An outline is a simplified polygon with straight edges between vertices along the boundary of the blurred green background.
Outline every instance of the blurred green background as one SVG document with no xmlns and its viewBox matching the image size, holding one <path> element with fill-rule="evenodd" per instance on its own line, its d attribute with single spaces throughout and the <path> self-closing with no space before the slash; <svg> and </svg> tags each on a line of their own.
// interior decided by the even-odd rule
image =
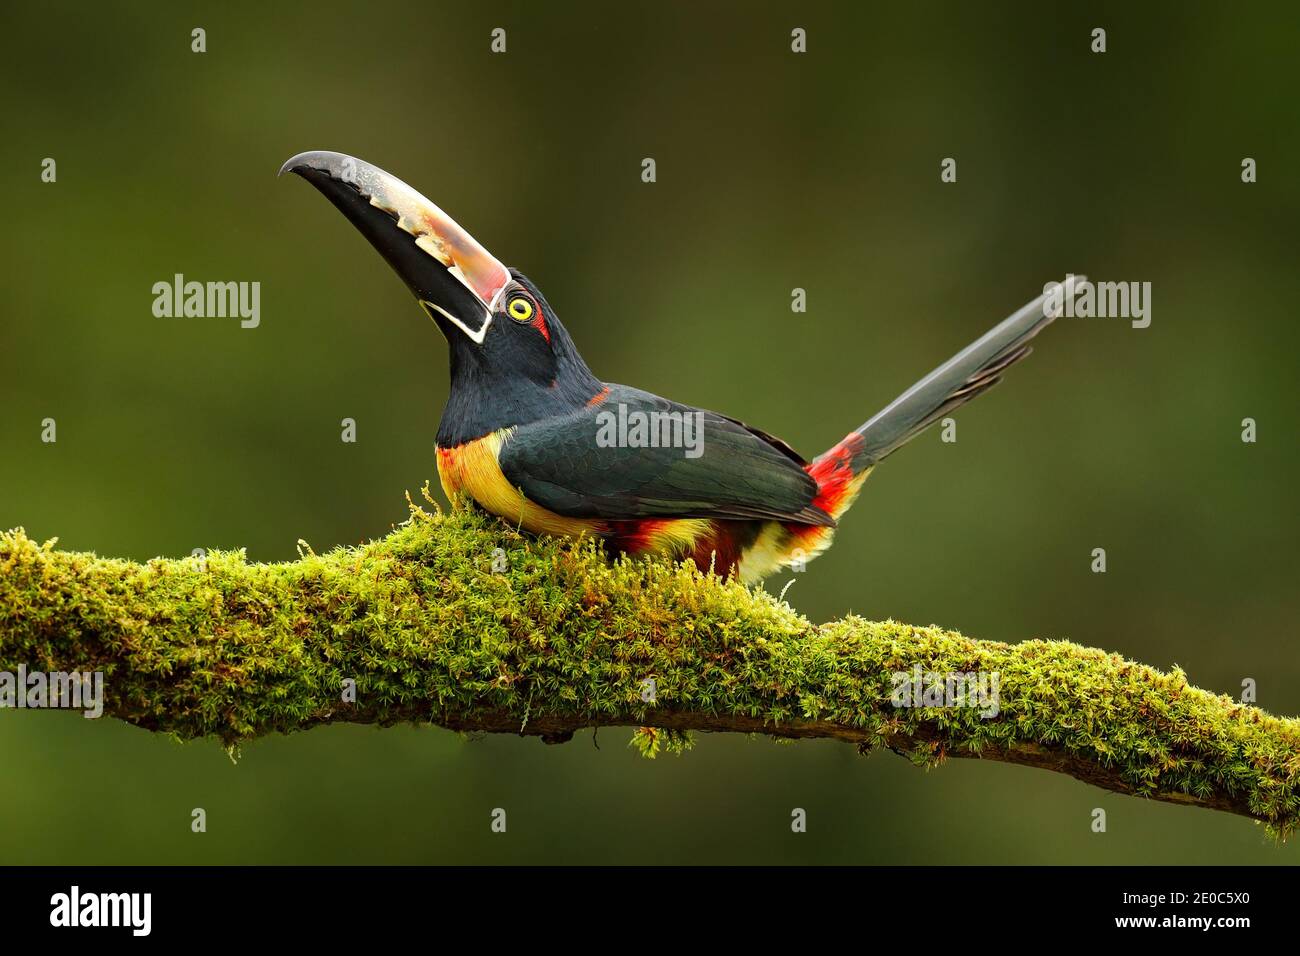
<svg viewBox="0 0 1300 956">
<path fill-rule="evenodd" d="M 956 445 L 932 430 L 877 471 L 828 554 L 799 576 L 788 599 L 816 621 L 847 613 L 948 626 L 988 639 L 1068 638 L 1165 668 L 1180 664 L 1198 686 L 1235 695 L 1249 676 L 1270 712 L 1300 714 L 1296 573 L 1297 156 L 1297 11 L 1266 5 L 830 4 L 317 4 L 9 4 L 0 16 L 5 214 L 0 240 L 0 523 L 72 548 L 137 559 L 244 545 L 253 560 L 292 560 L 300 536 L 319 549 L 381 535 L 407 514 L 402 493 L 434 478 L 433 438 L 447 386 L 445 345 L 398 280 L 338 213 L 302 181 L 274 177 L 283 159 L 312 147 L 352 152 L 410 181 L 541 286 L 597 374 L 743 418 L 817 454 L 919 377 L 1067 271 L 1153 284 L 1151 328 L 1112 319 L 1058 321 L 1004 385 L 960 414 Z M 0 862 L 778 862 L 1297 862 L 1249 820 L 1116 796 L 1048 772 L 967 760 L 924 773 L 887 752 L 863 760 L 849 746 L 705 736 L 684 758 L 639 759 L 620 729 L 555 747 L 513 738 L 466 739 L 440 729 L 335 727 L 251 743 L 235 766 L 214 741 L 181 745 L 107 719 L 29 711 L 0 713 Z M 262 282 L 261 327 L 243 331 L 233 319 L 155 319 L 151 286 L 180 272 L 190 279 Z M 789 832 L 791 807 L 809 811 L 808 834 Z M 491 808 L 508 810 L 509 833 L 490 834 Z M 790 313 L 791 288 L 808 289 L 808 313 Z M 208 833 L 190 833 L 190 808 L 207 809 Z M 957 158 L 958 182 L 940 184 L 941 158 Z M 1239 181 L 1244 156 L 1259 161 L 1259 183 Z M 507 29 L 508 53 L 489 53 L 489 32 Z M 1092 548 L 1108 550 L 1108 573 L 1089 572 Z M 789 52 L 794 26 L 808 30 L 808 53 Z M 1089 52 L 1094 26 L 1108 30 L 1108 53 Z M 339 441 L 341 418 L 357 419 L 357 444 Z M 1090 832 L 1092 807 L 1108 810 L 1108 833 Z M 1241 443 L 1242 418 L 1258 420 L 1259 443 Z M 42 418 L 57 419 L 58 444 L 40 442 Z M 657 159 L 658 182 L 640 182 L 641 158 Z M 42 158 L 57 159 L 58 183 L 40 182 Z M 192 28 L 207 30 L 207 53 L 190 52 Z"/>
</svg>

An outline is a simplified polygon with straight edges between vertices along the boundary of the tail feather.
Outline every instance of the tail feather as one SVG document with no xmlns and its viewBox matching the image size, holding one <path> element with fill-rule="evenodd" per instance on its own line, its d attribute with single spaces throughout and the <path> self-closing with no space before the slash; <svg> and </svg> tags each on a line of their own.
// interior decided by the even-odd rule
<svg viewBox="0 0 1300 956">
<path fill-rule="evenodd" d="M 1005 371 L 1032 352 L 1028 342 L 1060 313 L 1044 310 L 1049 297 L 1045 292 L 912 386 L 872 419 L 804 467 L 819 488 L 813 504 L 837 521 L 852 505 L 874 465 L 941 418 L 996 385 Z M 753 580 L 800 557 L 806 560 L 824 551 L 831 542 L 835 526 L 787 523 L 788 548 L 780 553 L 764 552 L 762 564 L 757 550 L 744 558 L 742 579 Z M 1066 278 L 1060 303 L 1076 294 L 1076 284 L 1083 276 Z"/>
<path fill-rule="evenodd" d="M 1050 295 L 1046 293 L 1025 306 L 917 382 L 848 437 L 860 436 L 861 441 L 851 442 L 853 473 L 869 468 L 915 437 L 935 422 L 997 384 L 1004 371 L 1031 353 L 1028 342 L 1060 314 L 1045 310 Z M 1083 276 L 1071 276 L 1063 285 L 1062 299 L 1073 296 Z"/>
</svg>

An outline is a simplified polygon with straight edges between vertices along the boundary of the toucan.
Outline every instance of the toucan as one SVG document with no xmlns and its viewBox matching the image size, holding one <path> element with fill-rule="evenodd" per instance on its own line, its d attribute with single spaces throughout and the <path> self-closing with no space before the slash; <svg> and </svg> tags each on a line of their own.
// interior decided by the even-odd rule
<svg viewBox="0 0 1300 956">
<path fill-rule="evenodd" d="M 468 500 L 535 535 L 596 536 L 614 553 L 655 553 L 693 561 L 700 569 L 752 583 L 779 569 L 813 558 L 829 546 L 837 525 L 875 465 L 937 421 L 997 384 L 1005 370 L 1030 353 L 1029 341 L 1057 316 L 1080 276 L 1035 299 L 911 386 L 877 414 L 811 462 L 775 436 L 722 414 L 681 404 L 633 387 L 601 381 L 587 366 L 559 318 L 536 285 L 516 269 L 506 267 L 434 203 L 386 171 L 347 154 L 311 150 L 290 158 L 280 170 L 302 176 L 335 205 L 394 269 L 447 340 L 450 353 L 450 391 L 436 437 L 437 469 L 449 500 Z"/>
</svg>

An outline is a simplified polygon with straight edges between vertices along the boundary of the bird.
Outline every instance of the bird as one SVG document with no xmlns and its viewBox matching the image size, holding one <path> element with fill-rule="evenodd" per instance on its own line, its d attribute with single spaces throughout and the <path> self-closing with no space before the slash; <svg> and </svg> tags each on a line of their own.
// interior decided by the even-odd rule
<svg viewBox="0 0 1300 956">
<path fill-rule="evenodd" d="M 305 179 L 337 208 L 392 267 L 448 341 L 451 385 L 436 436 L 436 464 L 442 488 L 451 502 L 469 501 L 532 534 L 597 538 L 612 554 L 662 555 L 750 585 L 785 567 L 802 565 L 829 548 L 840 520 L 877 464 L 935 423 L 996 385 L 1006 370 L 1030 354 L 1029 341 L 1056 317 L 1082 275 L 1045 286 L 1043 293 L 926 375 L 843 439 L 809 462 L 783 440 L 731 417 L 595 377 L 539 287 L 517 269 L 506 267 L 439 207 L 396 177 L 354 156 L 332 151 L 307 151 L 291 157 L 280 169 Z"/>
</svg>

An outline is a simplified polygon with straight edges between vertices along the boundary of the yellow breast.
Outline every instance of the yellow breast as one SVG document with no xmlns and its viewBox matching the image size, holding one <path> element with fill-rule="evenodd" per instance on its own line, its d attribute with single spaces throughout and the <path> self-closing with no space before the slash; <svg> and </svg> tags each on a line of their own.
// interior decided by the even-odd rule
<svg viewBox="0 0 1300 956">
<path fill-rule="evenodd" d="M 533 533 L 575 536 L 603 531 L 602 521 L 572 518 L 561 516 L 528 500 L 505 477 L 499 465 L 499 453 L 513 429 L 503 429 L 476 440 L 451 448 L 437 448 L 437 462 L 440 482 L 449 499 L 468 496 L 485 509 Z"/>
</svg>

